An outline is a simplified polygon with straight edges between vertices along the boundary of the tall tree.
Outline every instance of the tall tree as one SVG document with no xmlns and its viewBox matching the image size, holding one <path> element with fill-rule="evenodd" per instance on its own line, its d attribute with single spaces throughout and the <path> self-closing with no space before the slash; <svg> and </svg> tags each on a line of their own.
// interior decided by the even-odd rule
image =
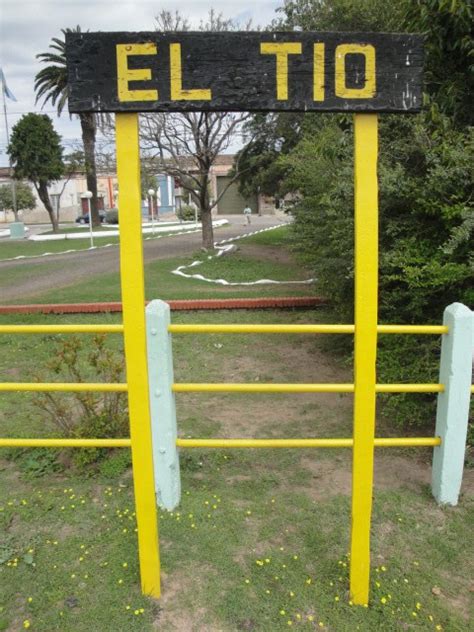
<svg viewBox="0 0 474 632">
<path fill-rule="evenodd" d="M 214 249 L 212 218 L 212 211 L 227 189 L 237 178 L 240 173 L 237 162 L 234 175 L 220 194 L 213 199 L 211 195 L 211 169 L 218 155 L 228 149 L 244 121 L 249 118 L 249 113 L 204 112 L 171 114 L 163 113 L 141 115 L 142 138 L 145 148 L 159 159 L 160 170 L 177 178 L 182 186 L 191 196 L 201 212 L 203 246 L 207 249 Z M 177 12 L 173 13 L 164 10 L 156 18 L 156 30 L 161 31 L 187 30 L 190 23 Z M 211 10 L 207 20 L 199 25 L 200 31 L 222 31 L 236 29 L 234 22 Z"/>
<path fill-rule="evenodd" d="M 67 102 L 69 94 L 65 49 L 65 33 L 82 32 L 79 25 L 74 28 L 61 29 L 64 39 L 52 38 L 49 51 L 36 55 L 37 59 L 48 65 L 38 72 L 35 78 L 36 103 L 44 97 L 43 106 L 49 101 L 57 108 L 58 116 L 60 116 Z M 97 121 L 95 115 L 87 112 L 79 114 L 84 152 L 87 187 L 92 193 L 91 204 L 92 223 L 95 227 L 100 225 L 97 196 L 97 182 L 95 152 Z"/>
<path fill-rule="evenodd" d="M 49 215 L 52 226 L 54 232 L 58 232 L 58 222 L 52 206 L 48 191 L 48 187 L 52 182 L 60 179 L 64 170 L 60 137 L 54 129 L 51 119 L 46 115 L 30 113 L 23 116 L 13 128 L 9 146 L 7 150 L 12 162 L 15 180 L 27 179 L 32 182 Z"/>
<path fill-rule="evenodd" d="M 14 203 L 12 187 L 9 185 L 0 186 L 0 207 L 2 210 L 11 211 L 15 214 L 15 221 L 17 221 L 17 213 L 21 210 L 30 210 L 35 208 L 36 204 L 35 198 L 29 185 L 23 182 L 19 182 L 16 186 L 16 204 Z"/>
</svg>

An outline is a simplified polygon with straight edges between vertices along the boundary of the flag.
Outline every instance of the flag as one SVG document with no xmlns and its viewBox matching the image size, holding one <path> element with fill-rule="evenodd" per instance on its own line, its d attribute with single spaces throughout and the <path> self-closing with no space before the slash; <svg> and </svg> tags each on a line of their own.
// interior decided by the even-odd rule
<svg viewBox="0 0 474 632">
<path fill-rule="evenodd" d="M 17 100 L 13 94 L 9 89 L 7 85 L 5 77 L 2 68 L 0 68 L 0 81 L 2 85 L 3 93 L 4 91 L 5 96 L 11 100 L 16 102 Z"/>
</svg>

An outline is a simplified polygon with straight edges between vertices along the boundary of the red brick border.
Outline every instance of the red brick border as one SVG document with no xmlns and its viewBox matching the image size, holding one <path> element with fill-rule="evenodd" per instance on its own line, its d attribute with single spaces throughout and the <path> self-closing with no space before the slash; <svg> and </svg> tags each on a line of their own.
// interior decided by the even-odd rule
<svg viewBox="0 0 474 632">
<path fill-rule="evenodd" d="M 193 310 L 251 309 L 282 308 L 293 308 L 314 307 L 326 304 L 326 299 L 319 297 L 277 297 L 273 298 L 227 299 L 183 300 L 168 300 L 172 310 L 178 311 Z M 28 314 L 37 313 L 48 314 L 85 313 L 122 312 L 122 302 L 103 302 L 101 303 L 29 304 L 0 306 L 0 314 Z"/>
</svg>

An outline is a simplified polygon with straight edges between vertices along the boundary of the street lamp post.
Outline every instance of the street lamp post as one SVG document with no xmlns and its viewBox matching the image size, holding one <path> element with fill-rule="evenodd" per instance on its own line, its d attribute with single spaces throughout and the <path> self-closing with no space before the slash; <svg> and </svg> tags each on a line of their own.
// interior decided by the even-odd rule
<svg viewBox="0 0 474 632">
<path fill-rule="evenodd" d="M 152 235 L 156 234 L 155 233 L 154 212 L 154 204 L 153 199 L 156 194 L 155 190 L 151 188 L 147 191 L 149 198 L 149 209 L 151 210 L 152 228 Z"/>
<path fill-rule="evenodd" d="M 94 246 L 93 235 L 92 224 L 91 207 L 91 203 L 90 201 L 93 196 L 92 192 L 87 190 L 84 194 L 84 198 L 87 199 L 88 207 L 89 224 L 90 240 L 91 248 L 95 247 Z"/>
</svg>

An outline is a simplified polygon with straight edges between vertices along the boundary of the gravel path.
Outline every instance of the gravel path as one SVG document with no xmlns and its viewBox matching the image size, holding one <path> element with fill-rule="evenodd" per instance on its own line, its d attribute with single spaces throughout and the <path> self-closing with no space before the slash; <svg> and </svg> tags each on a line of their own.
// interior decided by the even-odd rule
<svg viewBox="0 0 474 632">
<path fill-rule="evenodd" d="M 9 272 L 25 266 L 36 269 L 34 278 L 20 278 L 15 285 L 1 288 L 1 300 L 23 302 L 26 298 L 54 288 L 62 288 L 96 275 L 119 271 L 119 249 L 117 245 L 109 248 L 59 255 L 5 262 L 0 262 L 0 276 L 8 276 Z M 201 247 L 201 232 L 192 234 L 168 237 L 156 240 L 144 241 L 144 254 L 145 262 L 191 254 Z M 226 217 L 231 223 L 215 231 L 215 239 L 219 241 L 285 222 L 273 216 L 253 217 L 251 226 L 243 226 L 241 216 L 230 216 Z M 45 271 L 45 275 L 38 275 L 38 270 L 43 266 Z"/>
</svg>

